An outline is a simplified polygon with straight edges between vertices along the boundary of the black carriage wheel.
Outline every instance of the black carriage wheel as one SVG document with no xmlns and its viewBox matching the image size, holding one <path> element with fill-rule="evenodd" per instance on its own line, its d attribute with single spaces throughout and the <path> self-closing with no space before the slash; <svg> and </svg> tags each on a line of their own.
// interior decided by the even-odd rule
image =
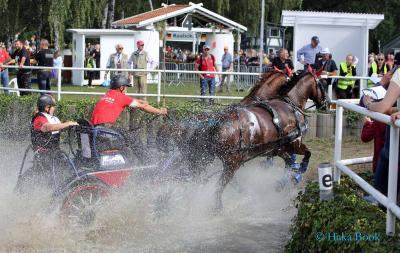
<svg viewBox="0 0 400 253">
<path fill-rule="evenodd" d="M 61 215 L 64 222 L 68 225 L 77 227 L 82 226 L 87 226 L 93 224 L 96 218 L 96 212 L 101 206 L 104 202 L 109 192 L 109 188 L 100 183 L 94 182 L 89 182 L 87 183 L 83 183 L 76 186 L 71 189 L 65 198 L 61 207 Z"/>
</svg>

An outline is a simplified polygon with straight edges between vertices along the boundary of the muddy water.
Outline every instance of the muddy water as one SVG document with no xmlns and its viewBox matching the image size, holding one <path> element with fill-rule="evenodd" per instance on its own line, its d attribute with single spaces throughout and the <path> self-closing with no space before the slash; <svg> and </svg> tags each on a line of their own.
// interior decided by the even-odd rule
<svg viewBox="0 0 400 253">
<path fill-rule="evenodd" d="M 0 234 L 0 252 L 281 252 L 289 237 L 289 223 L 295 212 L 291 201 L 298 191 L 294 186 L 278 193 L 274 190 L 274 183 L 282 176 L 283 171 L 277 163 L 275 168 L 266 169 L 260 165 L 260 158 L 250 162 L 238 171 L 234 183 L 228 186 L 223 196 L 224 210 L 218 215 L 212 215 L 212 209 L 216 178 L 205 184 L 173 183 L 151 184 L 143 182 L 130 183 L 124 188 L 113 193 L 98 213 L 98 218 L 95 224 L 89 228 L 67 229 L 61 224 L 56 211 L 47 209 L 50 192 L 39 188 L 27 197 L 18 197 L 13 194 L 19 164 L 27 144 L 6 140 L 0 140 Z M 167 196 L 168 210 L 159 213 L 159 196 Z M 215 169 L 222 165 L 216 161 L 210 168 Z"/>
</svg>

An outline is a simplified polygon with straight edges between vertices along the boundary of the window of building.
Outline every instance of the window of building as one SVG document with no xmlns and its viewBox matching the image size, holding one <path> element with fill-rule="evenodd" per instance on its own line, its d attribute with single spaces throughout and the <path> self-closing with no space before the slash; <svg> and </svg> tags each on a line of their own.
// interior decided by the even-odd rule
<svg viewBox="0 0 400 253">
<path fill-rule="evenodd" d="M 280 37 L 280 30 L 277 28 L 270 28 L 269 31 L 269 37 Z"/>
</svg>

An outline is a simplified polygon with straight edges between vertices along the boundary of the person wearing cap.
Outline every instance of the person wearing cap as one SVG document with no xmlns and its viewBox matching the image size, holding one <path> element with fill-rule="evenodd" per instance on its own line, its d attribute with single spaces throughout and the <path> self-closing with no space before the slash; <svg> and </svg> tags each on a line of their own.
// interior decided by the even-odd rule
<svg viewBox="0 0 400 253">
<path fill-rule="evenodd" d="M 307 70 L 309 66 L 312 68 L 315 62 L 316 56 L 321 50 L 322 52 L 322 48 L 319 44 L 320 42 L 318 37 L 314 35 L 311 39 L 311 43 L 302 47 L 302 48 L 297 51 L 297 59 L 300 63 L 304 65 L 304 70 Z"/>
<path fill-rule="evenodd" d="M 137 109 L 154 114 L 163 115 L 167 114 L 167 108 L 155 108 L 148 104 L 148 102 L 143 100 L 130 97 L 125 94 L 127 91 L 127 87 L 131 87 L 128 79 L 123 76 L 117 75 L 111 79 L 110 85 L 110 89 L 96 104 L 92 113 L 90 121 L 95 127 L 98 126 L 110 127 L 121 133 L 126 139 L 126 143 L 139 160 L 140 162 L 144 163 L 148 162 L 149 154 L 146 147 L 138 137 L 137 139 L 137 134 L 126 129 L 115 127 L 115 123 L 124 109 L 128 107 Z"/>
<path fill-rule="evenodd" d="M 213 72 L 218 71 L 218 69 L 215 63 L 215 56 L 209 53 L 210 48 L 207 44 L 203 46 L 203 51 L 197 58 L 195 66 L 195 69 L 197 69 L 200 71 L 206 71 Z M 205 74 L 199 74 L 200 80 L 201 96 L 205 96 L 207 88 L 209 89 L 209 93 L 211 97 L 215 95 L 215 75 L 212 73 L 207 73 Z M 212 103 L 214 99 L 210 99 L 210 103 Z"/>
<path fill-rule="evenodd" d="M 4 88 L 8 88 L 9 86 L 9 78 L 8 69 L 6 68 L 0 68 L 0 76 L 2 84 Z M 6 50 L 5 45 L 2 41 L 0 44 L 0 64 L 2 64 L 11 59 L 11 58 L 7 51 Z M 5 89 L 3 90 L 5 95 L 9 95 L 9 90 Z"/>
<path fill-rule="evenodd" d="M 291 77 L 293 74 L 294 67 L 292 62 L 289 58 L 289 54 L 287 50 L 283 48 L 282 48 L 278 50 L 277 55 L 272 61 L 272 67 L 277 71 L 284 72 L 287 76 Z"/>
<path fill-rule="evenodd" d="M 232 56 L 229 52 L 229 49 L 226 45 L 224 48 L 224 53 L 221 60 L 222 70 L 223 72 L 227 72 L 232 70 L 232 65 L 233 61 Z M 227 80 L 226 87 L 226 91 L 229 92 L 230 92 L 230 75 L 222 75 L 221 77 L 221 81 L 218 92 L 222 92 L 223 90 L 223 86 L 225 82 L 225 80 Z"/>
<path fill-rule="evenodd" d="M 95 126 L 100 125 L 114 125 L 118 118 L 122 112 L 126 107 L 136 108 L 143 111 L 155 114 L 163 115 L 167 115 L 167 108 L 162 108 L 158 109 L 153 107 L 143 100 L 139 99 L 132 98 L 125 94 L 127 91 L 127 87 L 131 87 L 128 79 L 121 75 L 116 75 L 112 77 L 110 84 L 110 89 L 96 104 L 92 113 L 90 122 Z"/>
<path fill-rule="evenodd" d="M 39 97 L 37 101 L 37 107 L 31 121 L 31 138 L 32 148 L 34 152 L 34 168 L 29 175 L 41 177 L 38 179 L 44 179 L 50 176 L 51 163 L 52 154 L 60 148 L 60 131 L 71 126 L 79 125 L 74 121 L 70 121 L 62 122 L 54 115 L 56 103 L 53 97 L 47 93 Z M 29 180 L 33 180 L 31 177 Z"/>
<path fill-rule="evenodd" d="M 37 107 L 36 111 L 33 116 L 31 123 L 31 133 L 32 147 L 35 152 L 40 153 L 47 153 L 54 150 L 59 148 L 60 139 L 59 135 L 59 131 L 71 126 L 77 125 L 77 123 L 73 121 L 68 121 L 63 123 L 54 115 L 55 111 L 56 102 L 52 96 L 48 94 L 44 94 L 39 97 L 37 101 Z"/>
<path fill-rule="evenodd" d="M 129 64 L 132 68 L 133 69 L 147 69 L 147 64 L 149 61 L 148 53 L 144 50 L 144 43 L 142 40 L 138 40 L 140 41 L 137 41 L 137 50 L 131 54 L 130 58 L 129 59 Z M 133 75 L 134 82 L 137 86 L 137 92 L 140 93 L 147 93 L 147 72 L 134 72 L 130 74 Z M 146 96 L 142 99 L 146 100 Z"/>
<path fill-rule="evenodd" d="M 128 56 L 122 52 L 124 48 L 122 44 L 117 44 L 115 47 L 117 52 L 110 55 L 106 65 L 106 68 L 117 69 L 128 69 L 129 65 L 128 64 Z M 111 78 L 116 75 L 122 75 L 126 77 L 127 78 L 129 77 L 129 73 L 127 72 L 111 71 L 110 75 L 110 79 Z M 109 71 L 106 71 L 105 74 L 104 79 L 107 80 L 107 78 Z"/>
<path fill-rule="evenodd" d="M 320 55 L 317 60 L 314 66 L 314 70 L 315 68 L 317 72 L 320 72 L 320 75 L 329 76 L 336 76 L 338 68 L 337 67 L 336 62 L 332 59 L 332 55 L 329 49 L 330 48 L 323 48 L 319 55 Z M 332 83 L 332 79 L 328 77 L 327 82 L 328 86 Z"/>
</svg>

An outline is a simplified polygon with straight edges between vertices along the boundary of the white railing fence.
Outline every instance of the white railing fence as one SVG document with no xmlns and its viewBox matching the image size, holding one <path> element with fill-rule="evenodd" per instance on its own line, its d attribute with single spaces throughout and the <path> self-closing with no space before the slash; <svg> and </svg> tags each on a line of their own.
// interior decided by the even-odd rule
<svg viewBox="0 0 400 253">
<path fill-rule="evenodd" d="M 386 234 L 390 236 L 394 236 L 396 216 L 400 219 L 400 209 L 397 203 L 397 189 L 398 167 L 399 141 L 399 134 L 400 120 L 398 120 L 393 124 L 388 115 L 370 111 L 362 107 L 343 100 L 337 100 L 336 105 L 335 148 L 334 159 L 335 163 L 334 178 L 335 181 L 340 184 L 341 171 L 352 179 L 363 189 L 377 200 L 381 204 L 387 208 L 386 230 Z M 357 164 L 368 163 L 372 161 L 372 157 L 365 157 L 348 159 L 342 160 L 342 139 L 343 117 L 343 109 L 345 109 L 362 114 L 380 122 L 390 125 L 390 151 L 389 155 L 388 196 L 386 197 L 354 172 L 347 166 Z"/>
<path fill-rule="evenodd" d="M 173 94 L 162 94 L 162 88 L 166 83 L 169 85 L 173 84 L 178 85 L 188 82 L 194 83 L 199 82 L 199 74 L 213 73 L 219 76 L 224 75 L 234 76 L 231 79 L 238 90 L 249 90 L 257 81 L 260 75 L 258 71 L 260 67 L 240 66 L 242 72 L 216 72 L 198 71 L 194 70 L 194 65 L 186 64 L 185 66 L 173 63 L 166 64 L 166 69 L 142 70 L 144 69 L 116 69 L 98 68 L 94 69 L 90 68 L 70 67 L 50 67 L 34 66 L 24 67 L 24 69 L 41 70 L 57 70 L 57 92 L 52 92 L 41 90 L 28 89 L 30 90 L 19 89 L 15 86 L 12 88 L 8 88 L 0 87 L 0 89 L 8 89 L 15 92 L 21 91 L 42 92 L 53 93 L 57 95 L 57 100 L 61 100 L 62 94 L 85 95 L 102 95 L 105 93 L 95 92 L 85 92 L 63 91 L 62 88 L 62 71 L 97 71 L 134 72 L 143 72 L 152 73 L 152 76 L 157 76 L 156 80 L 157 84 L 157 93 L 148 93 L 144 94 L 132 93 L 128 93 L 128 95 L 136 96 L 155 97 L 157 98 L 157 102 L 160 103 L 162 97 L 177 98 L 208 98 L 234 100 L 238 100 L 243 99 L 243 97 L 237 96 L 204 96 L 189 94 L 185 95 Z M 366 81 L 371 78 L 358 76 L 353 77 L 331 76 L 328 78 L 337 79 L 350 79 L 361 80 L 361 85 L 360 90 L 366 86 Z M 10 65 L 2 66 L 13 69 L 18 69 L 18 66 Z M 332 87 L 331 84 L 328 90 L 328 94 L 332 99 Z"/>
<path fill-rule="evenodd" d="M 61 100 L 61 94 L 88 95 L 102 95 L 105 93 L 93 92 L 84 92 L 62 91 L 62 71 L 92 71 L 125 72 L 142 72 L 155 73 L 157 76 L 157 94 L 148 93 L 144 94 L 134 93 L 126 93 L 129 95 L 135 96 L 156 97 L 159 104 L 162 97 L 179 98 L 201 98 L 205 99 L 212 98 L 217 99 L 238 100 L 243 99 L 243 97 L 235 96 L 204 96 L 188 94 L 189 95 L 171 94 L 162 94 L 162 90 L 164 78 L 164 75 L 168 80 L 168 76 L 179 74 L 180 75 L 187 75 L 191 74 L 196 76 L 198 81 L 198 74 L 205 74 L 212 73 L 216 75 L 237 75 L 247 77 L 255 77 L 255 80 L 259 75 L 259 73 L 251 73 L 229 72 L 222 72 L 192 71 L 188 70 L 184 71 L 173 69 L 168 69 L 164 70 L 158 69 L 153 70 L 133 69 L 118 69 L 96 68 L 98 69 L 71 67 L 47 67 L 31 66 L 27 67 L 24 67 L 24 69 L 40 70 L 57 70 L 57 74 L 58 78 L 57 83 L 57 92 L 51 91 L 32 89 L 8 88 L 0 87 L 0 89 L 7 89 L 11 91 L 23 91 L 40 92 L 53 93 L 57 95 L 57 101 Z M 3 67 L 18 69 L 18 66 L 8 65 Z"/>
</svg>

